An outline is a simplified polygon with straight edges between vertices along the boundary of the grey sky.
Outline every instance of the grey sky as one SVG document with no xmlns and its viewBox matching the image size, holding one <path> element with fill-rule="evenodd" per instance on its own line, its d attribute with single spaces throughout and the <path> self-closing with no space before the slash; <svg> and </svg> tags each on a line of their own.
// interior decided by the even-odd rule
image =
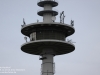
<svg viewBox="0 0 100 75">
<path fill-rule="evenodd" d="M 100 33 L 100 0 L 59 0 L 59 6 L 54 9 L 56 9 L 60 12 L 64 10 L 66 15 L 65 22 L 66 23 L 70 24 L 70 20 L 73 19 L 75 22 L 75 34 L 71 35 L 73 36 L 68 37 L 68 39 L 72 39 L 76 42 L 75 45 L 76 48 L 74 52 L 68 54 L 55 57 L 54 60 L 56 64 L 56 74 L 54 75 L 100 75 Z M 13 75 L 40 75 L 41 61 L 39 60 L 39 56 L 32 55 L 28 54 L 25 53 L 20 50 L 20 46 L 24 43 L 25 43 L 24 37 L 21 33 L 20 31 L 22 22 L 22 20 L 24 17 L 27 24 L 32 23 L 37 21 L 37 19 L 40 21 L 42 21 L 42 17 L 41 17 L 37 15 L 37 11 L 43 8 L 38 7 L 37 4 L 37 0 L 0 0 L 0 67 L 10 67 L 13 69 L 25 69 L 25 71 L 23 72 L 18 72 L 15 74 Z M 59 22 L 59 14 L 56 21 Z M 5 74 L 0 74 L 0 75 L 4 75 Z M 12 74 L 8 74 L 6 75 L 10 75 Z"/>
</svg>

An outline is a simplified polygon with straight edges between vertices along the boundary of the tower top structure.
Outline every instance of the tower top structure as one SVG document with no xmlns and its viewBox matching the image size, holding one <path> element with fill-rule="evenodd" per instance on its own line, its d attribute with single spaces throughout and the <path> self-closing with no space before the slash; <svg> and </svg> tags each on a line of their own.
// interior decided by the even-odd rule
<svg viewBox="0 0 100 75">
<path fill-rule="evenodd" d="M 38 15 L 43 17 L 43 22 L 39 22 L 28 24 L 24 23 L 22 26 L 21 32 L 22 34 L 30 38 L 30 41 L 26 41 L 21 47 L 21 49 L 22 51 L 30 54 L 37 55 L 41 56 L 40 60 L 42 60 L 42 72 L 41 70 L 42 75 L 53 75 L 54 73 L 54 66 L 53 57 L 57 55 L 60 55 L 69 53 L 75 50 L 75 48 L 74 44 L 68 41 L 66 41 L 66 38 L 71 35 L 75 32 L 75 30 L 73 26 L 74 25 L 65 24 L 64 21 L 65 16 L 64 14 L 64 10 L 61 14 L 60 12 L 60 22 L 55 22 L 56 17 L 58 14 L 59 13 L 55 10 L 53 10 L 53 6 L 54 7 L 58 6 L 58 2 L 55 0 L 39 0 L 37 4 L 40 7 L 45 8 L 42 10 L 37 12 Z M 71 24 L 75 23 L 73 22 L 75 21 L 71 21 Z M 28 39 L 25 37 L 26 40 Z"/>
</svg>

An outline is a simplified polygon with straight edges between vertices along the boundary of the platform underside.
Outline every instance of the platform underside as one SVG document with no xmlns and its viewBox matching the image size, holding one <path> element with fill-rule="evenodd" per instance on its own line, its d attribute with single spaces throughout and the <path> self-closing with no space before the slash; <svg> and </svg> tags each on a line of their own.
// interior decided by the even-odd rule
<svg viewBox="0 0 100 75">
<path fill-rule="evenodd" d="M 21 46 L 21 50 L 27 53 L 36 55 L 40 55 L 41 54 L 43 49 L 48 48 L 54 49 L 53 50 L 55 53 L 55 55 L 60 55 L 69 53 L 75 50 L 75 48 L 73 44 L 63 41 L 57 40 L 36 40 L 38 41 L 34 41 L 28 42 L 26 43 Z"/>
</svg>

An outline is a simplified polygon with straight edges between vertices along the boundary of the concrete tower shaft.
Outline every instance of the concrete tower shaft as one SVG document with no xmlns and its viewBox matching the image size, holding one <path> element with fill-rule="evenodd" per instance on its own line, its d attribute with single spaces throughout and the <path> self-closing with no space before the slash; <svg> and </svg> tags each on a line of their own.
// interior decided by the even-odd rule
<svg viewBox="0 0 100 75">
<path fill-rule="evenodd" d="M 41 63 L 42 67 L 41 65 L 42 70 L 42 72 L 41 70 L 42 75 L 53 75 L 54 73 L 54 68 L 53 57 L 54 57 L 53 53 L 54 53 L 52 49 L 48 48 L 47 48 L 43 50 L 43 55 L 40 55 L 43 57 L 39 58 L 42 60 L 42 65 Z"/>
<path fill-rule="evenodd" d="M 50 13 L 44 13 L 43 16 L 43 22 L 52 22 L 52 14 Z M 50 4 L 46 4 L 45 6 L 44 4 L 44 8 L 45 12 L 47 10 L 52 10 L 52 6 Z"/>
<path fill-rule="evenodd" d="M 42 0 L 42 2 L 41 0 L 39 4 L 38 2 L 38 6 L 44 7 L 43 8 L 45 9 L 43 10 L 38 12 L 38 15 L 43 16 L 43 22 L 48 23 L 53 22 L 52 19 L 52 17 L 58 15 L 58 12 L 53 10 L 52 11 L 52 7 L 58 6 L 57 5 L 59 4 L 55 1 L 57 0 L 53 1 L 55 0 Z M 57 4 L 54 6 L 55 2 Z M 41 6 L 41 5 L 42 5 L 43 6 Z"/>
<path fill-rule="evenodd" d="M 42 60 L 42 71 L 41 72 L 42 72 L 42 75 L 54 75 L 54 66 L 53 65 L 55 64 L 53 63 L 53 58 L 55 53 L 54 53 L 54 51 L 52 47 L 43 48 L 43 50 L 42 50 L 41 58 L 40 59 Z M 44 0 L 44 2 L 47 2 L 47 3 L 44 3 L 43 7 L 44 6 L 43 8 L 44 8 L 44 10 L 38 12 L 38 15 L 42 16 L 40 14 L 42 14 L 43 17 L 43 21 L 44 23 L 52 23 L 53 22 L 52 17 L 56 16 L 58 14 L 58 12 L 52 10 L 52 4 L 54 1 L 53 0 Z M 49 2 L 52 2 L 52 3 L 49 3 Z M 53 14 L 56 14 L 56 15 Z M 48 27 L 47 28 L 48 29 Z M 40 14 L 39 13 L 40 13 Z"/>
</svg>

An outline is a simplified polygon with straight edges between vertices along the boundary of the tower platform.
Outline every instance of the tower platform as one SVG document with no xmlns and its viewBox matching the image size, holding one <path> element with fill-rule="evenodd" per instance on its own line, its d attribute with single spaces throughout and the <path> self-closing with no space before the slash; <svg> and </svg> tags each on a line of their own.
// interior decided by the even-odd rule
<svg viewBox="0 0 100 75">
<path fill-rule="evenodd" d="M 38 6 L 43 7 L 45 6 L 43 5 L 49 4 L 53 7 L 57 6 L 58 4 L 59 3 L 55 0 L 50 0 L 52 1 L 48 0 L 50 1 L 43 0 L 39 0 L 37 4 Z"/>
<path fill-rule="evenodd" d="M 46 13 L 49 13 L 53 15 L 51 16 L 55 16 L 58 15 L 58 12 L 53 10 L 41 10 L 40 12 L 39 10 L 37 14 L 40 16 L 42 16 Z"/>
<path fill-rule="evenodd" d="M 74 45 L 68 42 L 57 40 L 47 39 L 49 40 L 39 40 L 28 42 L 24 44 L 21 46 L 21 50 L 27 53 L 37 55 L 41 55 L 43 49 L 48 48 L 52 49 L 54 51 L 54 55 L 60 55 L 69 53 L 73 51 L 74 51 L 75 48 Z"/>
<path fill-rule="evenodd" d="M 50 23 L 39 22 L 37 23 L 32 23 L 25 26 L 21 29 L 21 33 L 25 35 L 26 36 L 31 36 L 29 35 L 33 32 L 41 31 L 39 32 L 44 31 L 45 31 L 45 32 L 51 29 L 51 31 L 55 30 L 54 31 L 64 32 L 65 33 L 65 37 L 72 35 L 75 31 L 74 27 L 70 25 L 61 23 L 54 22 Z"/>
</svg>

